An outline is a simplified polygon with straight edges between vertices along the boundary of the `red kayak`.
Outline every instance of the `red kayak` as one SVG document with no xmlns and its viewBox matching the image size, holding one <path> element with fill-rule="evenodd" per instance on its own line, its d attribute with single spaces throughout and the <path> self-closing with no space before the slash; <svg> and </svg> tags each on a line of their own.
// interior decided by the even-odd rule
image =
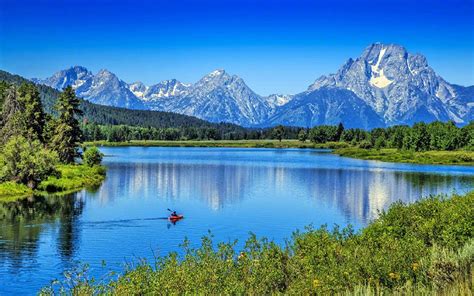
<svg viewBox="0 0 474 296">
<path fill-rule="evenodd" d="M 170 216 L 167 218 L 171 221 L 177 221 L 185 217 L 182 215 L 178 215 L 176 216 Z"/>
</svg>

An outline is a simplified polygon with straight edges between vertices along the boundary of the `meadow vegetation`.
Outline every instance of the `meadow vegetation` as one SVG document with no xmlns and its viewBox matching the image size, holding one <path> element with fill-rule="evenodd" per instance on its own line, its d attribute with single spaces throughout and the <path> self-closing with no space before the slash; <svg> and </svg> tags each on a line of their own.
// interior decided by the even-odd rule
<svg viewBox="0 0 474 296">
<path fill-rule="evenodd" d="M 310 129 L 279 126 L 272 129 L 253 130 L 249 128 L 248 133 L 229 139 L 215 131 L 205 134 L 191 133 L 187 130 L 173 129 L 163 129 L 121 126 L 101 126 L 93 124 L 83 126 L 87 145 L 112 146 L 158 146 L 197 147 L 226 147 L 249 148 L 321 148 L 336 149 L 334 153 L 344 156 L 366 159 L 395 162 L 401 162 L 425 164 L 451 164 L 474 165 L 474 121 L 463 127 L 457 127 L 453 122 L 433 122 L 428 124 L 422 123 L 416 123 L 411 127 L 402 125 L 385 128 L 378 128 L 368 131 L 361 129 L 345 129 L 343 125 L 331 126 L 326 125 L 316 126 Z"/>
<path fill-rule="evenodd" d="M 405 163 L 428 164 L 451 165 L 467 165 L 471 166 L 474 165 L 474 151 L 424 151 L 420 152 L 407 150 L 398 150 L 393 148 L 373 149 L 364 149 L 356 147 L 352 147 L 350 148 L 342 148 L 334 150 L 334 153 L 345 157 L 349 157 L 368 160 L 376 160 L 388 162 L 401 162 Z"/>
<path fill-rule="evenodd" d="M 450 198 L 443 196 L 433 196 L 408 205 L 400 202 L 394 204 L 360 232 L 348 227 L 344 228 L 323 226 L 317 229 L 309 227 L 303 232 L 295 232 L 292 238 L 283 246 L 251 234 L 242 250 L 236 250 L 236 242 L 214 244 L 211 235 L 204 237 L 200 248 L 192 248 L 186 240 L 183 245 L 183 254 L 173 253 L 150 262 L 142 261 L 130 266 L 118 277 L 97 281 L 87 276 L 87 267 L 70 272 L 64 281 L 57 281 L 42 290 L 42 294 L 47 295 L 56 292 L 78 295 L 110 294 L 115 295 L 176 294 L 251 294 L 256 295 L 281 293 L 290 294 L 362 294 L 402 294 L 407 295 L 430 294 L 471 295 L 473 291 L 472 285 L 474 254 L 474 191 L 464 196 L 455 195 Z"/>
</svg>

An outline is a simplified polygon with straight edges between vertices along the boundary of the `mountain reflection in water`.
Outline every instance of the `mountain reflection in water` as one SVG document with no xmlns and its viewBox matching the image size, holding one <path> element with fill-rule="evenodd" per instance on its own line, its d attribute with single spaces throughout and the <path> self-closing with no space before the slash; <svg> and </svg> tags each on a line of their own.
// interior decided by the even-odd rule
<svg viewBox="0 0 474 296">
<path fill-rule="evenodd" d="M 11 294 L 23 292 L 22 287 L 27 284 L 37 289 L 60 276 L 62 271 L 72 268 L 78 261 L 91 263 L 97 275 L 101 275 L 100 263 L 103 259 L 117 270 L 126 259 L 146 257 L 152 260 L 155 249 L 161 254 L 177 250 L 186 236 L 195 244 L 211 229 L 216 241 L 245 240 L 250 231 L 282 243 L 295 230 L 310 224 L 346 225 L 350 223 L 358 229 L 377 217 L 378 213 L 395 201 L 412 202 L 427 195 L 453 192 L 464 193 L 474 188 L 474 168 L 449 166 L 422 166 L 403 164 L 389 164 L 338 157 L 323 151 L 286 149 L 163 148 L 126 147 L 122 148 L 101 148 L 106 155 L 104 162 L 108 169 L 106 181 L 95 191 L 83 191 L 65 196 L 39 196 L 8 203 L 0 201 L 0 277 L 5 283 L 0 292 Z M 173 225 L 166 220 L 167 208 L 177 209 L 185 214 L 185 219 Z"/>
</svg>

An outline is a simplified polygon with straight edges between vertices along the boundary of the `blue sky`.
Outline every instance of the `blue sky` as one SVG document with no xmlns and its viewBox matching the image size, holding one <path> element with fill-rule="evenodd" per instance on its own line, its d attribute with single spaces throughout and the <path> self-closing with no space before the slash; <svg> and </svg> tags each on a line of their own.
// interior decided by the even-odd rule
<svg viewBox="0 0 474 296">
<path fill-rule="evenodd" d="M 350 57 L 358 57 L 365 47 L 374 42 L 395 43 L 403 45 L 411 52 L 424 54 L 433 68 L 449 82 L 464 85 L 474 85 L 474 1 L 393 1 L 389 0 L 369 1 L 344 1 L 338 0 L 316 1 L 261 1 L 257 0 L 241 1 L 231 0 L 209 1 L 171 0 L 167 1 L 51 0 L 24 1 L 20 0 L 0 0 L 0 68 L 27 77 L 47 77 L 58 70 L 81 64 L 94 72 L 105 67 L 127 82 L 140 80 L 149 85 L 165 79 L 175 78 L 184 82 L 193 82 L 214 69 L 221 68 L 240 76 L 259 94 L 282 93 L 296 93 L 302 91 L 319 76 L 334 72 Z"/>
</svg>

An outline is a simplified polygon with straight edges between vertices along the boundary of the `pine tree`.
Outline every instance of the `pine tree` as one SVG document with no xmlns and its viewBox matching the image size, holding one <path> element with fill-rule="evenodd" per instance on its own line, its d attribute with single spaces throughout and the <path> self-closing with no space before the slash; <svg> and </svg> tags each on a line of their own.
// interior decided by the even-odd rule
<svg viewBox="0 0 474 296">
<path fill-rule="evenodd" d="M 82 140 L 82 133 L 77 116 L 82 115 L 82 111 L 79 109 L 80 101 L 76 96 L 72 87 L 68 86 L 63 91 L 59 97 L 56 105 L 56 109 L 59 115 L 55 125 L 55 132 L 52 138 L 51 143 L 52 149 L 58 153 L 60 161 L 64 163 L 73 163 L 75 158 L 76 157 L 80 156 L 77 147 Z"/>
<path fill-rule="evenodd" d="M 24 107 L 24 112 L 21 116 L 25 122 L 24 124 L 26 128 L 24 135 L 27 139 L 31 141 L 38 140 L 42 143 L 44 143 L 44 128 L 46 124 L 46 115 L 43 109 L 39 92 L 35 85 L 31 84 L 24 83 L 19 87 L 18 91 L 19 99 L 21 103 Z"/>
<path fill-rule="evenodd" d="M 24 114 L 24 105 L 19 101 L 18 96 L 17 88 L 14 86 L 10 86 L 5 92 L 5 100 L 3 105 L 2 116 L 0 122 L 1 126 L 0 131 L 0 143 L 4 144 L 14 135 L 23 135 L 25 130 L 26 130 L 25 123 L 21 115 Z"/>
<path fill-rule="evenodd" d="M 344 131 L 344 127 L 341 121 L 338 125 L 335 138 L 335 141 L 340 141 L 341 139 L 341 137 Z"/>
</svg>

